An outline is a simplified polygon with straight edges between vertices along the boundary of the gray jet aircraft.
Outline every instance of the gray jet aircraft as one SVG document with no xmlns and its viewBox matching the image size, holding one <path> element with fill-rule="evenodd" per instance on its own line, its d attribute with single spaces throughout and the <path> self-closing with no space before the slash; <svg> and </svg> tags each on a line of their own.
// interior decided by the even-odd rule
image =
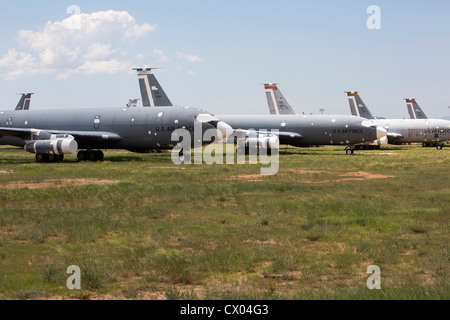
<svg viewBox="0 0 450 320">
<path fill-rule="evenodd" d="M 366 106 L 357 92 L 347 92 L 352 115 L 359 116 L 369 119 L 378 125 L 386 129 L 388 141 L 391 144 L 401 145 L 407 143 L 422 143 L 423 145 L 427 144 L 435 147 L 440 151 L 443 147 L 445 142 L 450 140 L 450 121 L 437 119 L 376 119 Z"/>
<path fill-rule="evenodd" d="M 293 115 L 297 113 L 294 110 L 284 97 L 279 88 L 277 83 L 266 83 L 264 85 L 266 93 L 269 108 L 271 115 L 279 115 L 277 114 L 286 115 Z M 346 151 L 348 154 L 352 154 L 354 149 L 355 150 L 380 149 L 380 145 L 387 144 L 387 138 L 385 135 L 384 137 L 377 139 L 373 141 L 360 144 L 356 144 L 348 145 Z"/>
<path fill-rule="evenodd" d="M 245 142 L 244 146 L 238 146 L 237 151 L 239 154 L 248 153 L 250 148 L 255 146 L 269 150 L 278 146 L 280 143 L 300 147 L 315 145 L 348 145 L 361 144 L 382 138 L 386 135 L 386 131 L 369 120 L 359 117 L 343 115 L 329 116 L 307 115 L 278 115 L 274 116 L 260 115 L 216 115 L 217 118 L 228 124 L 235 129 L 233 135 L 235 139 L 242 138 Z M 154 100 L 156 95 L 153 90 L 142 90 L 145 86 L 140 85 L 143 100 Z M 153 74 L 148 77 L 149 82 L 156 80 Z M 139 73 L 141 69 L 136 69 L 140 81 L 143 75 Z M 353 149 L 347 149 L 346 154 L 353 154 Z M 248 136 L 255 133 L 258 137 Z M 162 90 L 158 83 L 157 89 Z"/>
<path fill-rule="evenodd" d="M 200 123 L 203 132 L 209 129 L 216 130 L 218 137 L 225 138 L 232 131 L 231 127 L 209 113 L 194 108 L 173 106 L 148 108 L 114 108 L 78 109 L 27 110 L 26 98 L 24 98 L 24 109 L 0 111 L 0 145 L 9 145 L 23 147 L 26 151 L 36 154 L 37 162 L 51 162 L 62 161 L 65 154 L 74 154 L 79 149 L 86 149 L 77 153 L 78 160 L 99 161 L 103 160 L 104 155 L 102 151 L 94 151 L 94 149 L 124 149 L 134 152 L 146 152 L 150 150 L 161 149 L 165 150 L 173 148 L 176 143 L 171 140 L 173 131 L 177 129 L 184 129 L 190 132 L 192 144 L 194 146 L 194 127 Z M 205 145 L 212 141 L 196 141 Z M 180 150 L 180 158 L 183 158 L 183 150 Z"/>
</svg>

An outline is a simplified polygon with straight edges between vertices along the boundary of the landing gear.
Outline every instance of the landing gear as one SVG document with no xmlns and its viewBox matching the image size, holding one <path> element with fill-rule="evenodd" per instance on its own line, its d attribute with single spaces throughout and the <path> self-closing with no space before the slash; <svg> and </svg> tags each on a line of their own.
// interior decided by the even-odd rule
<svg viewBox="0 0 450 320">
<path fill-rule="evenodd" d="M 442 150 L 444 146 L 444 144 L 442 143 L 427 143 L 425 142 L 421 145 L 424 147 L 436 147 L 437 150 Z"/>
<path fill-rule="evenodd" d="M 84 161 L 97 162 L 97 161 L 102 162 L 104 159 L 104 154 L 102 151 L 98 151 L 88 150 L 86 151 L 79 151 L 77 155 L 77 159 L 80 161 Z"/>
<path fill-rule="evenodd" d="M 36 162 L 41 163 L 50 163 L 63 162 L 64 158 L 64 155 L 56 155 L 52 154 L 46 155 L 40 154 L 36 154 Z"/>
<path fill-rule="evenodd" d="M 346 148 L 346 155 L 354 155 L 354 149 L 352 149 L 348 148 L 347 150 Z"/>
</svg>

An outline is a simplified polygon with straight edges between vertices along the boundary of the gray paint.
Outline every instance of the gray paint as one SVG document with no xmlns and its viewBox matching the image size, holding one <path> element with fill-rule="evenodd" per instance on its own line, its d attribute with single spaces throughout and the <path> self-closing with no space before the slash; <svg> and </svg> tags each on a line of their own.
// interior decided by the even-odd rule
<svg viewBox="0 0 450 320">
<path fill-rule="evenodd" d="M 373 119 L 375 118 L 366 106 L 358 94 L 358 92 L 347 92 L 348 97 L 351 111 L 351 115 L 358 116 L 369 119 Z"/>
<path fill-rule="evenodd" d="M 115 108 L 93 109 L 58 109 L 52 110 L 4 111 L 0 112 L 0 145 L 11 145 L 23 147 L 26 140 L 33 140 L 36 135 L 31 133 L 41 130 L 44 139 L 48 138 L 48 134 L 71 134 L 77 142 L 80 149 L 124 149 L 136 151 L 150 149 L 171 149 L 176 142 L 171 141 L 171 135 L 174 130 L 184 128 L 190 131 L 193 139 L 195 123 L 199 123 L 196 119 L 196 115 L 208 113 L 194 108 L 176 107 L 157 107 L 153 108 Z M 201 122 L 203 131 L 215 128 L 213 124 Z M 100 130 L 96 128 L 94 121 L 99 116 L 101 120 Z M 12 122 L 13 126 L 7 127 Z"/>
<path fill-rule="evenodd" d="M 236 130 L 242 129 L 243 130 L 253 129 L 262 131 L 267 130 L 277 130 L 283 133 L 279 135 L 280 143 L 296 146 L 323 145 L 347 145 L 360 144 L 378 139 L 379 138 L 376 126 L 365 119 L 357 117 L 341 115 L 331 116 L 302 116 L 291 114 L 287 115 L 218 115 L 217 118 L 223 121 Z M 286 102 L 285 107 L 290 106 L 284 98 L 280 101 Z M 282 97 L 280 91 L 278 97 Z M 146 94 L 142 90 L 141 94 Z"/>
<path fill-rule="evenodd" d="M 143 104 L 144 107 L 161 107 L 174 106 L 169 99 L 160 85 L 158 81 L 152 72 L 153 68 L 135 68 L 138 74 L 139 84 L 141 92 Z"/>
<path fill-rule="evenodd" d="M 32 93 L 24 93 L 18 103 L 15 110 L 29 110 L 30 106 L 31 95 L 32 97 L 33 93 Z"/>
<path fill-rule="evenodd" d="M 429 119 L 417 103 L 415 99 L 404 99 L 406 100 L 408 112 L 410 116 L 410 119 Z"/>
<path fill-rule="evenodd" d="M 442 143 L 450 140 L 450 121 L 438 119 L 374 119 L 373 122 L 382 127 L 385 128 L 388 133 L 388 139 L 389 143 L 398 145 L 408 143 Z"/>
<path fill-rule="evenodd" d="M 388 133 L 388 140 L 390 144 L 420 143 L 441 142 L 450 141 L 450 121 L 435 119 L 374 119 L 368 118 L 378 125 L 384 128 Z M 362 101 L 357 92 L 351 94 L 356 94 L 357 101 L 361 101 L 362 105 L 359 112 L 368 116 L 371 114 L 366 105 Z M 350 103 L 350 107 L 353 113 L 352 107 L 352 103 Z M 367 109 L 368 114 L 364 113 Z M 350 95 L 347 93 L 349 97 L 350 102 Z"/>
<path fill-rule="evenodd" d="M 277 83 L 268 83 L 264 84 L 265 90 L 270 112 L 270 114 L 276 115 L 281 114 L 288 114 L 295 115 L 296 113 L 278 88 Z"/>
<path fill-rule="evenodd" d="M 280 143 L 296 146 L 325 145 L 349 145 L 360 144 L 378 139 L 376 125 L 366 119 L 354 116 L 340 115 L 329 116 L 327 115 L 215 115 L 220 119 L 228 124 L 235 129 L 253 130 L 278 130 L 283 132 L 296 134 L 301 136 L 301 138 L 295 137 L 292 138 L 287 135 L 280 136 Z"/>
</svg>

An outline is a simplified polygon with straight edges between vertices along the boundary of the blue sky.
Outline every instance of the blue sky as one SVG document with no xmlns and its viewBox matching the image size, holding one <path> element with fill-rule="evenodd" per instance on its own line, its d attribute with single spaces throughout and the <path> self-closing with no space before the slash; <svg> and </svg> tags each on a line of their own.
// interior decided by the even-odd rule
<svg viewBox="0 0 450 320">
<path fill-rule="evenodd" d="M 0 45 L 0 92 L 2 109 L 16 106 L 19 92 L 35 92 L 32 103 L 33 108 L 103 107 L 124 106 L 128 98 L 140 98 L 136 75 L 128 69 L 145 65 L 165 68 L 155 72 L 173 103 L 202 108 L 214 113 L 269 113 L 261 82 L 282 82 L 281 88 L 285 96 L 298 112 L 316 113 L 323 107 L 326 113 L 349 114 L 349 107 L 344 91 L 358 91 L 375 115 L 393 118 L 408 117 L 404 98 L 416 98 L 429 117 L 440 117 L 450 114 L 450 18 L 450 1 L 313 1 L 283 0 L 275 1 L 177 1 L 20 1 L 0 1 L 1 40 Z M 111 12 L 102 16 L 107 29 L 88 30 L 81 36 L 68 37 L 59 24 L 71 16 L 66 12 L 69 5 L 77 5 L 88 18 L 99 12 Z M 381 30 L 369 30 L 365 24 L 369 16 L 366 12 L 369 5 L 378 5 L 381 10 Z"/>
</svg>

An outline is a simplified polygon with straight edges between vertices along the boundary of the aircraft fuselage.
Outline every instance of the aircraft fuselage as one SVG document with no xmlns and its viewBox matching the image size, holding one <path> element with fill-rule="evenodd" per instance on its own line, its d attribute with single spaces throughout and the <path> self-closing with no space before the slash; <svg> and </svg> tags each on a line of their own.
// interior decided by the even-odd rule
<svg viewBox="0 0 450 320">
<path fill-rule="evenodd" d="M 369 120 L 360 117 L 343 115 L 335 115 L 331 116 L 325 115 L 217 115 L 218 118 L 227 123 L 235 129 L 274 130 L 296 133 L 301 135 L 303 138 L 295 142 L 280 137 L 280 143 L 296 146 L 325 145 L 351 145 L 369 142 L 378 139 L 377 129 L 376 125 Z"/>
<path fill-rule="evenodd" d="M 106 133 L 101 139 L 90 139 L 85 137 L 77 138 L 79 149 L 125 149 L 129 150 L 152 149 L 171 149 L 177 142 L 171 141 L 172 132 L 177 129 L 187 129 L 193 137 L 197 114 L 207 113 L 194 108 L 180 107 L 154 107 L 152 108 L 108 108 L 86 109 L 51 109 L 11 111 L 0 111 L 0 127 L 22 129 L 32 129 L 54 131 L 71 131 L 101 133 Z M 23 139 L 12 136 L 3 136 L 0 140 L 0 145 L 11 145 L 23 147 L 26 143 Z M 202 130 L 214 129 L 214 126 L 208 123 L 202 123 Z M 109 138 L 108 133 L 113 133 L 116 139 Z"/>
<path fill-rule="evenodd" d="M 389 143 L 392 144 L 417 143 L 435 143 L 449 141 L 450 139 L 450 121 L 438 119 L 371 119 L 371 121 L 384 128 L 386 131 L 399 134 L 403 137 L 388 137 Z"/>
</svg>

